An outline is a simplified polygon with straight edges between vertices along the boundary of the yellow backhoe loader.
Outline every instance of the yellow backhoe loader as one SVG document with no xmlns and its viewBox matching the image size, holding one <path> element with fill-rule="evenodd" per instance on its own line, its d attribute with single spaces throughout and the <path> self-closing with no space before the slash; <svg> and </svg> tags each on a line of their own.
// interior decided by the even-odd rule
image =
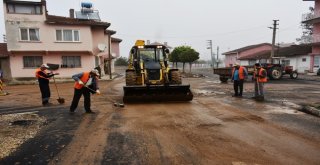
<svg viewBox="0 0 320 165">
<path fill-rule="evenodd" d="M 164 45 L 157 44 L 155 45 L 145 45 L 145 42 L 142 40 L 137 40 L 135 46 L 132 47 L 128 60 L 129 60 L 128 68 L 125 75 L 126 81 L 126 86 L 123 87 L 124 93 L 123 102 L 147 102 L 176 101 L 190 101 L 193 99 L 193 95 L 190 89 L 190 85 L 183 85 L 182 82 L 179 70 L 177 69 L 170 69 L 168 65 L 168 61 L 169 49 Z"/>
</svg>

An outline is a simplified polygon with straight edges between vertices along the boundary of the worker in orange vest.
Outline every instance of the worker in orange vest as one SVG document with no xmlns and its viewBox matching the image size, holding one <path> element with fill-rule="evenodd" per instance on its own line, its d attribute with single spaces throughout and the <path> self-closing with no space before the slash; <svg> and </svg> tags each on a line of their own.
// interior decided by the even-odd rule
<svg viewBox="0 0 320 165">
<path fill-rule="evenodd" d="M 89 72 L 84 72 L 77 74 L 73 75 L 72 78 L 76 81 L 74 87 L 74 94 L 71 106 L 70 107 L 70 112 L 73 113 L 76 109 L 78 105 L 80 99 L 82 94 L 84 97 L 84 106 L 86 113 L 93 113 L 93 112 L 90 107 L 91 107 L 91 98 L 90 100 L 91 93 L 93 94 L 97 94 L 99 95 L 100 93 L 98 85 L 98 80 L 99 74 L 98 70 L 94 69 Z"/>
<path fill-rule="evenodd" d="M 261 67 L 262 66 L 258 63 L 256 63 L 255 66 L 254 76 L 255 84 L 255 96 L 253 98 L 259 101 L 263 101 L 264 99 L 264 83 L 268 82 L 267 81 L 267 73 L 265 69 Z"/>
<path fill-rule="evenodd" d="M 243 91 L 243 87 L 244 81 L 247 77 L 248 75 L 247 71 L 245 67 L 241 66 L 237 63 L 233 65 L 235 66 L 233 67 L 231 80 L 233 81 L 234 85 L 234 92 L 235 92 L 233 96 L 234 97 L 242 97 Z"/>
<path fill-rule="evenodd" d="M 52 105 L 49 101 L 51 95 L 50 91 L 49 82 L 50 78 L 54 76 L 55 75 L 59 75 L 59 73 L 53 73 L 51 72 L 47 73 L 47 69 L 49 69 L 49 66 L 47 64 L 43 64 L 39 67 L 41 68 L 36 69 L 35 74 L 35 75 L 38 80 L 40 91 L 41 91 L 42 103 L 43 106 L 47 106 Z"/>
</svg>

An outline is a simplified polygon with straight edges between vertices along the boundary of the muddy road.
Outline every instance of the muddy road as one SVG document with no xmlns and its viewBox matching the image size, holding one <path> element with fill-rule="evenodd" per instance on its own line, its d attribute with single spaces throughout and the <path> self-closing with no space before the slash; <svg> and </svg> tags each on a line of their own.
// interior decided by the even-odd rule
<svg viewBox="0 0 320 165">
<path fill-rule="evenodd" d="M 124 108 L 112 106 L 114 102 L 121 100 L 124 81 L 123 75 L 112 81 L 100 81 L 101 96 L 92 96 L 92 109 L 96 114 L 85 114 L 82 99 L 75 114 L 70 115 L 68 111 L 73 93 L 72 83 L 58 84 L 61 96 L 66 99 L 66 104 L 60 105 L 53 100 L 54 106 L 48 107 L 41 107 L 37 85 L 30 85 L 10 86 L 6 88 L 11 94 L 0 98 L 0 113 L 4 116 L 9 113 L 30 112 L 46 119 L 35 136 L 28 139 L 9 155 L 0 160 L 0 164 L 61 164 L 65 165 L 74 164 L 207 164 L 221 164 L 320 164 L 320 118 L 299 111 L 288 105 L 295 104 L 319 104 L 320 82 L 314 81 L 290 81 L 286 79 L 279 81 L 271 82 L 266 85 L 266 99 L 264 103 L 256 102 L 250 99 L 253 93 L 253 83 L 249 82 L 245 83 L 244 98 L 231 98 L 232 84 L 221 84 L 216 77 L 184 78 L 184 83 L 190 83 L 195 96 L 193 102 L 183 103 L 168 103 L 126 104 Z M 7 137 L 16 135 L 9 131 L 0 131 L 1 137 Z M 0 126 L 2 130 L 9 127 L 11 131 L 19 128 L 11 126 L 4 127 L 6 123 L 0 122 Z M 56 92 L 51 85 L 52 98 L 57 98 Z M 27 130 L 30 126 L 20 126 Z"/>
</svg>

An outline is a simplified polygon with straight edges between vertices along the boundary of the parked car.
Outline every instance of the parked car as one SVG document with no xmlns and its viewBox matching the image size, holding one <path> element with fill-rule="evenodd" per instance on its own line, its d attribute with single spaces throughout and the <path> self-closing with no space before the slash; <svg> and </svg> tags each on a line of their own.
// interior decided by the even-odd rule
<svg viewBox="0 0 320 165">
<path fill-rule="evenodd" d="M 320 76 L 320 67 L 317 72 L 317 75 Z"/>
</svg>

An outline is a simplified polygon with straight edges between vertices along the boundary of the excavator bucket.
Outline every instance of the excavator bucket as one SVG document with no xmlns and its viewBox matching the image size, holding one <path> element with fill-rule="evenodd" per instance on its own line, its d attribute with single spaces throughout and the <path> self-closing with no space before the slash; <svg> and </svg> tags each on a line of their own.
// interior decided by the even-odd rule
<svg viewBox="0 0 320 165">
<path fill-rule="evenodd" d="M 124 93 L 123 102 L 127 103 L 140 102 L 173 102 L 186 101 L 190 101 L 193 99 L 193 95 L 190 89 L 190 85 L 166 85 L 160 86 L 162 85 L 150 86 L 152 85 L 148 86 L 124 86 L 123 89 L 124 89 Z"/>
</svg>

